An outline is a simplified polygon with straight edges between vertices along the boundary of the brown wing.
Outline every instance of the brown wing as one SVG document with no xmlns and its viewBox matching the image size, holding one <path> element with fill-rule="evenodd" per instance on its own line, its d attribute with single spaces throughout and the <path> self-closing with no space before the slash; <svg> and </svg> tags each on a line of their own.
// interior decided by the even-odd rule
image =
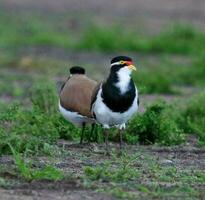
<svg viewBox="0 0 205 200">
<path fill-rule="evenodd" d="M 66 81 L 62 83 L 60 90 L 60 93 L 62 91 L 66 83 L 70 78 L 69 76 Z"/>
<path fill-rule="evenodd" d="M 68 110 L 77 112 L 85 116 L 91 117 L 92 116 L 90 112 L 91 97 L 94 89 L 96 86 L 97 84 L 98 83 L 88 78 L 84 75 L 73 75 L 66 83 L 63 88 L 60 94 L 60 100 L 61 104 L 64 108 Z"/>
<path fill-rule="evenodd" d="M 101 84 L 104 82 L 101 82 L 97 84 L 93 91 L 91 98 L 90 111 L 92 108 L 92 106 L 96 100 L 99 89 L 100 91 Z"/>
</svg>

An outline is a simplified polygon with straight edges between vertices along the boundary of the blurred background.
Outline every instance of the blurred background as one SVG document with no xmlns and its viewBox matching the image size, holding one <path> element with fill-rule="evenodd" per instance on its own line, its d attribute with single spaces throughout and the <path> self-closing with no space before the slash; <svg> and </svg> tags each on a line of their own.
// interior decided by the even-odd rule
<svg viewBox="0 0 205 200">
<path fill-rule="evenodd" d="M 29 0 L 1 0 L 0 5 L 0 84 L 0 99 L 9 101 L 15 98 L 25 98 L 26 94 L 26 89 L 32 85 L 32 80 L 37 78 L 46 76 L 56 81 L 59 85 L 67 78 L 69 67 L 73 65 L 81 65 L 85 67 L 91 77 L 97 80 L 103 79 L 109 73 L 109 62 L 112 57 L 117 55 L 124 54 L 132 57 L 138 67 L 138 72 L 133 75 L 141 93 L 148 94 L 161 94 L 182 96 L 191 94 L 199 88 L 203 87 L 205 83 L 204 77 L 205 73 L 204 60 L 205 36 L 204 32 L 205 20 L 205 2 L 201 0 L 139 0 L 115 1 L 105 0 L 97 1 L 93 0 L 87 1 L 55 0 L 39 0 L 35 1 Z"/>
</svg>

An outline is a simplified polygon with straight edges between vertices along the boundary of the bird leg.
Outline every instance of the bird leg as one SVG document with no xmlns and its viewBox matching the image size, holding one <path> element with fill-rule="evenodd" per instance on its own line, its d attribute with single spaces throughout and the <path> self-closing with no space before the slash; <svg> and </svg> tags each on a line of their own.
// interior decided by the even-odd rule
<svg viewBox="0 0 205 200">
<path fill-rule="evenodd" d="M 81 135 L 80 144 L 84 143 L 83 142 L 84 134 L 86 123 L 84 121 L 82 124 L 82 128 Z"/>
<path fill-rule="evenodd" d="M 92 142 L 91 141 L 93 137 L 93 133 L 95 129 L 95 123 L 92 123 L 91 128 L 90 134 L 88 140 L 88 142 Z"/>
<path fill-rule="evenodd" d="M 96 123 L 95 125 L 95 129 L 94 134 L 95 132 L 94 137 L 94 142 L 98 143 L 98 129 Z"/>
<path fill-rule="evenodd" d="M 105 143 L 106 147 L 105 145 L 106 150 L 106 154 L 109 155 L 109 150 L 108 141 L 108 137 L 109 133 L 108 129 L 104 129 L 105 141 Z"/>
<path fill-rule="evenodd" d="M 119 129 L 118 133 L 119 132 L 120 139 L 119 137 L 120 141 L 120 150 L 122 150 L 123 146 L 122 131 L 123 133 L 122 129 Z"/>
<path fill-rule="evenodd" d="M 120 152 L 122 150 L 124 145 L 123 144 L 123 136 L 122 138 L 123 134 L 123 133 L 125 129 L 125 124 L 122 124 L 124 125 L 120 125 L 122 126 L 120 127 L 118 132 L 119 132 L 120 146 Z"/>
</svg>

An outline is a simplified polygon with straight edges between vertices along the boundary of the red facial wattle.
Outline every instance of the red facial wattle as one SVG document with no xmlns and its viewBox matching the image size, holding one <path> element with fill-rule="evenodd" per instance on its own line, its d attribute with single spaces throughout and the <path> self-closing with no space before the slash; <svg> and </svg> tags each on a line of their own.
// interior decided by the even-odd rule
<svg viewBox="0 0 205 200">
<path fill-rule="evenodd" d="M 129 65 L 133 65 L 134 63 L 131 61 L 126 61 L 126 63 L 129 67 Z"/>
</svg>

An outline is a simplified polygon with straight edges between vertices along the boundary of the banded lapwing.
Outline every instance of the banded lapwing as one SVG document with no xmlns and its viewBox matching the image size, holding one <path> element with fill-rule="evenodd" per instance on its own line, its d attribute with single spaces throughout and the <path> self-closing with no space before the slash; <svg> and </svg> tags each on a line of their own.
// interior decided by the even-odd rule
<svg viewBox="0 0 205 200">
<path fill-rule="evenodd" d="M 137 87 L 135 85 L 131 77 L 131 72 L 136 69 L 131 58 L 124 56 L 117 56 L 111 60 L 110 73 L 106 81 L 102 82 L 103 83 L 98 84 L 93 92 L 91 106 L 91 111 L 96 121 L 102 125 L 104 129 L 105 136 L 106 150 L 108 150 L 108 129 L 111 127 L 117 127 L 119 131 L 120 141 L 120 149 L 122 149 L 122 132 L 125 128 L 126 122 L 137 112 L 139 104 L 138 93 Z"/>
<path fill-rule="evenodd" d="M 87 124 L 91 124 L 92 126 L 90 136 L 92 136 L 95 126 L 95 120 L 92 116 L 90 110 L 91 98 L 93 91 L 97 84 L 98 83 L 93 80 L 92 80 L 85 75 L 85 69 L 81 67 L 77 66 L 73 66 L 75 67 L 70 68 L 70 75 L 65 83 L 62 85 L 59 97 L 59 110 L 65 119 L 74 124 L 82 128 L 80 143 L 81 144 L 82 144 L 84 135 L 85 128 Z"/>
</svg>

